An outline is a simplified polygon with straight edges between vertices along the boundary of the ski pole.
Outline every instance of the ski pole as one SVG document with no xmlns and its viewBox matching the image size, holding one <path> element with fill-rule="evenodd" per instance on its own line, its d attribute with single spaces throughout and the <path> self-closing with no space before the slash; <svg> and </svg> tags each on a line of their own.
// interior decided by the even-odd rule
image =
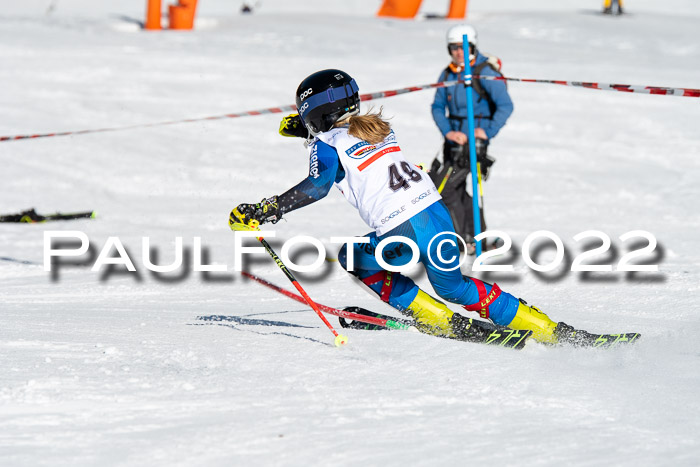
<svg viewBox="0 0 700 467">
<path fill-rule="evenodd" d="M 477 162 L 475 142 L 475 127 L 472 88 L 472 76 L 469 53 L 469 44 L 467 34 L 463 35 L 464 69 L 464 76 L 468 115 L 468 129 L 469 133 L 468 138 L 469 145 L 470 165 L 472 176 L 472 192 L 475 196 L 472 197 L 473 212 L 474 237 L 478 236 L 481 232 L 481 226 L 480 209 L 477 194 L 479 189 L 477 175 Z M 480 256 L 482 252 L 481 241 L 475 241 L 476 251 L 476 257 Z"/>
<path fill-rule="evenodd" d="M 445 176 L 441 182 L 439 187 L 438 188 L 438 193 L 442 193 L 443 190 L 453 171 L 454 170 L 452 166 L 450 166 L 447 171 Z"/>
<path fill-rule="evenodd" d="M 531 335 L 531 330 L 519 335 L 517 331 L 500 326 L 463 317 L 470 324 L 464 329 L 470 333 L 455 339 L 464 341 L 479 342 L 516 348 L 522 348 L 525 344 L 525 339 Z M 320 304 L 318 304 L 319 308 L 325 312 L 339 317 L 369 324 L 382 326 L 391 329 L 400 329 L 420 332 L 415 321 L 407 319 L 399 319 L 377 313 L 369 312 L 370 315 L 360 314 L 345 310 L 340 310 Z M 306 303 L 303 297 L 282 288 L 248 272 L 242 271 L 243 275 L 286 296 L 302 303 Z"/>
<path fill-rule="evenodd" d="M 479 203 L 481 211 L 482 213 L 484 209 L 483 187 L 482 180 L 483 179 L 480 167 L 481 163 L 477 162 L 478 181 L 479 195 Z"/>
<path fill-rule="evenodd" d="M 396 329 L 407 330 L 415 327 L 415 322 L 404 319 L 397 319 L 382 315 L 379 317 L 368 316 L 338 309 L 317 303 L 320 310 L 326 313 L 340 317 L 371 324 L 382 326 L 391 329 Z M 242 275 L 270 288 L 290 298 L 302 303 L 306 303 L 305 299 L 301 296 L 276 285 L 262 278 L 242 270 Z"/>
<path fill-rule="evenodd" d="M 480 168 L 480 164 L 481 163 L 477 162 L 477 170 L 478 174 L 477 174 L 479 190 L 479 196 L 482 200 L 483 198 L 483 197 L 482 176 Z"/>
<path fill-rule="evenodd" d="M 265 239 L 258 235 L 257 238 L 278 266 L 299 292 L 305 300 L 308 305 L 312 308 L 334 335 L 336 340 L 334 342 L 337 347 L 347 344 L 348 340 L 347 336 L 338 333 L 323 315 L 318 306 L 308 295 L 298 282 L 292 273 L 284 264 Z M 257 221 L 253 220 L 248 225 L 242 224 L 232 224 L 230 229 L 235 230 L 254 231 L 259 230 Z"/>
</svg>

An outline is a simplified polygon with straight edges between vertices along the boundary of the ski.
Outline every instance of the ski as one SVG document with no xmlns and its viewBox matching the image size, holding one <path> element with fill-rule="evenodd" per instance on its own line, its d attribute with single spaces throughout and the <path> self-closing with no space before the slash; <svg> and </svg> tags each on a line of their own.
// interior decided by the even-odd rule
<svg viewBox="0 0 700 467">
<path fill-rule="evenodd" d="M 611 348 L 635 343 L 641 336 L 639 333 L 596 334 L 582 330 L 578 330 L 562 322 L 560 322 L 555 330 L 560 345 L 567 345 L 575 347 Z"/>
<path fill-rule="evenodd" d="M 349 316 L 339 316 L 339 320 L 341 327 L 345 328 L 361 330 L 385 330 L 392 329 L 392 327 L 382 325 L 375 322 L 370 322 L 370 319 L 375 318 L 384 321 L 395 321 L 406 327 L 404 329 L 417 329 L 415 321 L 408 319 L 395 318 L 370 311 L 360 307 L 352 306 L 341 309 L 349 314 Z M 347 321 L 348 318 L 352 321 Z"/>
<path fill-rule="evenodd" d="M 455 314 L 453 319 L 458 321 L 453 323 L 456 335 L 448 338 L 462 341 L 520 349 L 526 345 L 526 341 L 531 337 L 532 331 L 515 330 L 507 327 L 501 326 Z M 355 306 L 351 306 L 340 309 L 318 304 L 321 311 L 333 315 L 338 316 L 341 327 L 359 330 L 386 330 L 390 329 L 409 330 L 419 330 L 419 324 L 411 319 L 396 318 Z M 607 349 L 634 343 L 642 336 L 638 333 L 598 334 L 576 329 L 562 322 L 557 327 L 555 331 L 558 341 L 554 346 L 562 346 L 583 347 Z M 250 273 L 243 271 L 243 275 L 284 295 L 301 303 L 305 303 L 303 297 Z"/>
<path fill-rule="evenodd" d="M 460 317 L 459 323 L 456 324 L 455 329 L 456 336 L 450 338 L 462 341 L 486 344 L 518 349 L 522 349 L 525 345 L 527 338 L 531 336 L 532 331 L 519 331 L 455 314 Z M 342 327 L 347 328 L 369 330 L 389 329 L 418 330 L 418 324 L 414 320 L 397 318 L 377 313 L 358 307 L 347 307 L 341 310 L 324 305 L 318 304 L 320 310 L 326 313 L 338 316 Z M 303 297 L 276 285 L 266 280 L 247 272 L 243 271 L 243 275 L 288 297 L 305 304 Z M 353 320 L 348 323 L 347 319 Z"/>
<path fill-rule="evenodd" d="M 13 223 L 39 223 L 49 221 L 91 218 L 95 218 L 95 212 L 91 211 L 72 213 L 58 213 L 43 215 L 37 213 L 33 207 L 32 209 L 15 214 L 0 215 L 0 222 Z"/>
<path fill-rule="evenodd" d="M 456 336 L 447 338 L 463 341 L 520 349 L 525 346 L 527 338 L 531 336 L 532 331 L 520 331 L 501 326 L 494 325 L 490 323 L 465 317 L 455 314 L 453 320 L 459 317 L 458 321 L 454 325 Z M 377 330 L 382 328 L 368 323 L 355 321 L 348 323 L 342 317 L 340 320 L 342 327 L 365 330 Z M 387 316 L 358 307 L 347 307 L 343 309 L 356 314 L 381 318 Z M 406 320 L 411 322 L 414 327 L 417 327 L 416 321 Z"/>
</svg>

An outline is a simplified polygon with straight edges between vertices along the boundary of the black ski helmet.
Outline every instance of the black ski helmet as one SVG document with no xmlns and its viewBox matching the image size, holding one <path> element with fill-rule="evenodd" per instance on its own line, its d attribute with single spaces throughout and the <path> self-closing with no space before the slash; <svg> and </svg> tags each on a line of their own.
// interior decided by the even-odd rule
<svg viewBox="0 0 700 467">
<path fill-rule="evenodd" d="M 360 98 L 358 93 L 359 89 L 354 79 L 344 72 L 336 69 L 326 69 L 314 73 L 303 80 L 296 91 L 296 105 L 303 124 L 313 135 L 330 130 L 335 122 L 347 116 L 359 113 Z"/>
</svg>

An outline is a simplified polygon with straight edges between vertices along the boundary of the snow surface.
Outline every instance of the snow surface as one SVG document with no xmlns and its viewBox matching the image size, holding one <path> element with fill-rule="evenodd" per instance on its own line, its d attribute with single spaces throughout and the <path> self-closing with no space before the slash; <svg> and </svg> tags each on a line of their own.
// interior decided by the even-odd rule
<svg viewBox="0 0 700 467">
<path fill-rule="evenodd" d="M 593 331 L 639 331 L 644 337 L 635 347 L 609 351 L 553 349 L 534 344 L 519 352 L 401 332 L 349 332 L 350 346 L 333 348 L 331 335 L 312 311 L 233 272 L 233 240 L 226 221 L 231 207 L 282 192 L 306 175 L 306 153 L 299 141 L 277 136 L 279 116 L 261 116 L 0 144 L 3 214 L 34 207 L 41 213 L 97 209 L 98 219 L 33 225 L 0 224 L 0 465 L 655 465 L 696 465 L 700 450 L 699 251 L 700 143 L 698 99 L 607 92 L 551 85 L 510 83 L 516 111 L 491 148 L 498 161 L 485 188 L 489 225 L 509 233 L 519 249 L 528 233 L 547 228 L 563 238 L 570 260 L 583 249 L 572 236 L 594 228 L 610 235 L 618 252 L 597 259 L 614 265 L 628 247 L 618 236 L 642 228 L 657 236 L 659 274 L 535 273 L 515 255 L 516 273 L 481 275 L 542 308 L 554 318 Z M 397 21 L 372 17 L 381 2 L 263 0 L 254 15 L 238 15 L 241 2 L 202 0 L 195 32 L 144 32 L 138 28 L 145 9 L 143 0 L 112 2 L 27 0 L 4 5 L 0 17 L 0 135 L 87 129 L 185 119 L 291 104 L 298 81 L 315 70 L 334 66 L 350 72 L 365 93 L 433 82 L 447 62 L 443 39 L 447 20 Z M 696 1 L 627 0 L 628 16 L 605 17 L 598 1 L 471 0 L 469 17 L 478 26 L 481 49 L 501 56 L 508 76 L 700 88 L 700 8 Z M 140 273 L 66 265 L 53 275 L 42 268 L 44 230 L 79 230 L 88 234 L 95 256 L 110 236 L 120 237 Z M 429 163 L 441 144 L 429 112 L 433 93 L 427 90 L 380 101 L 411 161 Z M 338 192 L 277 224 L 275 246 L 295 235 L 334 236 L 366 234 L 367 228 Z M 394 314 L 330 262 L 320 272 L 297 275 L 312 297 L 331 306 L 357 305 Z M 149 236 L 160 265 L 173 261 L 175 237 L 183 237 L 188 259 L 199 236 L 212 263 L 228 265 L 228 272 L 205 277 L 188 266 L 169 274 L 150 274 L 141 261 L 143 236 Z M 249 262 L 250 271 L 287 288 L 286 278 L 267 256 Z M 445 13 L 448 2 L 427 1 L 421 13 Z M 416 270 L 415 278 L 428 289 L 424 275 Z"/>
</svg>

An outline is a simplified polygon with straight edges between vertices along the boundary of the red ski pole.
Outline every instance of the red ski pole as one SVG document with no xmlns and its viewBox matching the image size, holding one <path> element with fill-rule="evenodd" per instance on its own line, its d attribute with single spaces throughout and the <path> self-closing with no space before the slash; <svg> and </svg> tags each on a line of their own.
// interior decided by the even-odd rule
<svg viewBox="0 0 700 467">
<path fill-rule="evenodd" d="M 312 300 L 298 282 L 292 273 L 284 264 L 268 243 L 263 237 L 256 237 L 273 259 L 278 266 L 292 283 L 302 296 L 306 302 L 316 313 L 331 331 L 335 337 L 334 345 L 339 346 L 347 344 L 348 340 L 347 336 L 338 333 L 333 327 L 323 314 L 316 303 Z M 231 225 L 232 230 L 253 231 L 258 230 L 258 221 L 251 221 L 250 225 L 240 224 L 236 223 Z"/>
<path fill-rule="evenodd" d="M 410 330 L 415 329 L 415 323 L 409 320 L 380 316 L 369 316 L 338 309 L 317 303 L 319 309 L 325 313 L 352 320 L 381 326 L 390 329 Z M 302 303 L 307 303 L 303 297 L 276 285 L 262 278 L 248 272 L 242 271 L 242 275 L 274 290 L 292 299 Z"/>
</svg>

